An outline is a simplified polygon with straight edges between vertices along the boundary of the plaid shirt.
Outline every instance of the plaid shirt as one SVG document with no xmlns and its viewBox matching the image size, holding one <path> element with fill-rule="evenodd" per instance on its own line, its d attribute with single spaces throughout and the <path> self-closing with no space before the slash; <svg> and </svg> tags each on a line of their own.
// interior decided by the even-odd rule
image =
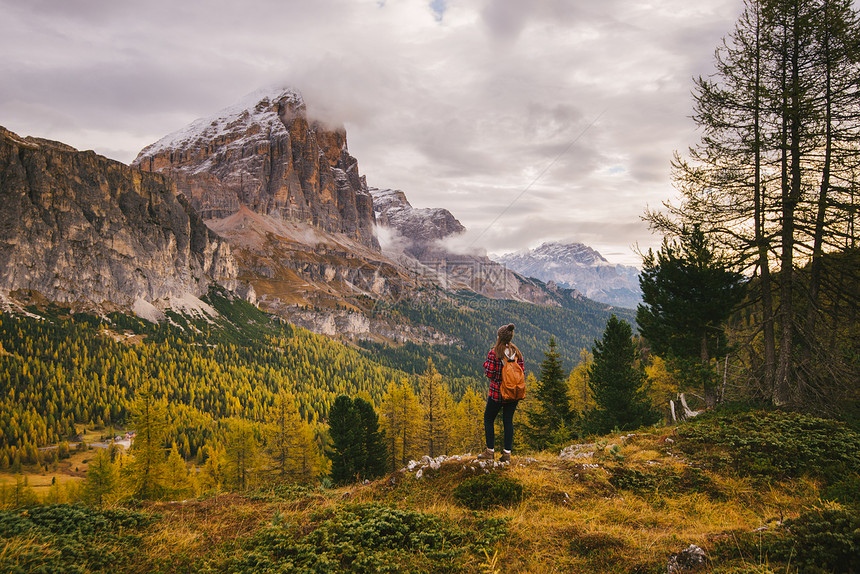
<svg viewBox="0 0 860 574">
<path fill-rule="evenodd" d="M 503 402 L 500 391 L 500 385 L 502 378 L 503 361 L 496 358 L 495 352 L 491 349 L 484 364 L 485 374 L 490 379 L 489 394 L 489 398 L 496 402 Z M 518 357 L 516 362 L 524 369 L 524 362 L 522 358 Z"/>
</svg>

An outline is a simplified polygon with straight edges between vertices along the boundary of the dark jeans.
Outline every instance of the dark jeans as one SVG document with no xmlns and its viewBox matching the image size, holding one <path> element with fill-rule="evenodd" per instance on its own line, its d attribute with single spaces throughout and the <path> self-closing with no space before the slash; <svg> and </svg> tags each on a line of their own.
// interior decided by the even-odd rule
<svg viewBox="0 0 860 574">
<path fill-rule="evenodd" d="M 495 436 L 495 430 L 494 426 L 495 420 L 500 410 L 502 411 L 502 415 L 504 434 L 504 449 L 508 451 L 512 451 L 513 437 L 513 416 L 519 401 L 505 402 L 496 402 L 488 397 L 484 415 L 484 423 L 487 448 L 494 448 Z"/>
</svg>

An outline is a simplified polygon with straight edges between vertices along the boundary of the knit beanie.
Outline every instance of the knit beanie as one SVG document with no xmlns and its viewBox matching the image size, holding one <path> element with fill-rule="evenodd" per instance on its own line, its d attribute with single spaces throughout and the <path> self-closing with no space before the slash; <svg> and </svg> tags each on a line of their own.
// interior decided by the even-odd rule
<svg viewBox="0 0 860 574">
<path fill-rule="evenodd" d="M 512 339 L 514 328 L 514 324 L 509 324 L 499 328 L 498 333 L 498 337 L 501 343 L 506 344 L 510 343 Z"/>
</svg>

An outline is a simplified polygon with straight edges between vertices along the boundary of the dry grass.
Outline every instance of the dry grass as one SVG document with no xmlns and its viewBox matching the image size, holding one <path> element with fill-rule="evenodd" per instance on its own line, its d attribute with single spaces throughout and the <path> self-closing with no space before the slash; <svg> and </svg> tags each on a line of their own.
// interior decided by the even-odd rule
<svg viewBox="0 0 860 574">
<path fill-rule="evenodd" d="M 146 554 L 157 559 L 180 556 L 190 561 L 201 560 L 210 555 L 215 548 L 233 548 L 237 542 L 249 538 L 264 524 L 270 521 L 277 511 L 277 507 L 270 504 L 250 501 L 237 494 L 227 494 L 200 501 L 190 501 L 183 503 L 156 503 L 150 509 L 162 516 L 144 542 Z"/>
<path fill-rule="evenodd" d="M 620 489 L 613 486 L 613 470 L 622 468 L 656 476 L 683 476 L 691 470 L 683 459 L 668 453 L 659 435 L 647 435 L 623 442 L 620 456 L 608 461 L 600 451 L 592 458 L 561 460 L 553 453 L 514 457 L 512 466 L 494 469 L 523 484 L 525 494 L 519 502 L 477 514 L 457 503 L 452 495 L 457 485 L 483 471 L 471 469 L 467 462 L 449 462 L 417 479 L 413 472 L 396 473 L 366 485 L 357 484 L 335 489 L 303 491 L 291 499 L 270 498 L 257 501 L 239 494 L 228 494 L 197 501 L 152 504 L 148 509 L 160 516 L 143 538 L 141 547 L 154 564 L 167 564 L 180 558 L 185 565 L 211 565 L 213 572 L 244 552 L 243 545 L 273 519 L 295 525 L 301 533 L 316 528 L 314 513 L 348 504 L 376 503 L 437 516 L 466 528 L 479 517 L 507 519 L 509 535 L 484 552 L 474 552 L 465 558 L 465 572 L 591 573 L 600 572 L 664 571 L 668 556 L 693 544 L 710 549 L 715 539 L 754 529 L 796 515 L 818 502 L 819 485 L 813 480 L 796 480 L 764 487 L 749 480 L 705 472 L 698 475 L 709 487 L 702 489 L 683 484 L 674 489 Z M 714 573 L 744 572 L 774 574 L 766 562 L 739 558 L 736 563 L 708 570 Z M 84 459 L 93 456 L 91 452 L 75 453 L 68 466 L 85 466 Z M 58 475 L 58 480 L 80 480 L 71 474 Z M 6 546 L 0 552 L 14 553 L 19 550 Z M 50 474 L 38 479 L 50 485 Z M 31 475 L 31 485 L 36 486 L 36 476 Z"/>
<path fill-rule="evenodd" d="M 813 481 L 793 481 L 763 490 L 747 480 L 704 473 L 720 496 L 694 490 L 689 491 L 641 494 L 614 488 L 610 482 L 612 464 L 621 464 L 645 473 L 656 468 L 680 474 L 689 466 L 684 460 L 667 452 L 658 435 L 637 438 L 622 446 L 620 461 L 600 462 L 598 469 L 591 466 L 604 459 L 599 452 L 592 458 L 563 461 L 550 453 L 536 455 L 531 459 L 515 456 L 512 467 L 495 472 L 505 472 L 523 484 L 527 496 L 517 505 L 488 512 L 488 516 L 510 519 L 511 536 L 499 544 L 495 557 L 498 570 L 514 572 L 595 572 L 600 562 L 609 571 L 624 571 L 643 566 L 664 564 L 670 554 L 693 544 L 708 547 L 710 537 L 733 531 L 749 532 L 765 524 L 774 517 L 796 515 L 818 497 L 818 487 Z M 438 472 L 420 480 L 411 475 L 397 476 L 393 487 L 390 480 L 342 489 L 342 496 L 349 500 L 367 502 L 378 500 L 435 514 L 452 517 L 463 516 L 464 510 L 451 501 L 450 492 L 467 474 L 460 467 L 444 466 Z M 767 565 L 752 565 L 756 572 L 768 573 Z M 488 555 L 479 561 L 488 565 L 494 556 Z"/>
</svg>

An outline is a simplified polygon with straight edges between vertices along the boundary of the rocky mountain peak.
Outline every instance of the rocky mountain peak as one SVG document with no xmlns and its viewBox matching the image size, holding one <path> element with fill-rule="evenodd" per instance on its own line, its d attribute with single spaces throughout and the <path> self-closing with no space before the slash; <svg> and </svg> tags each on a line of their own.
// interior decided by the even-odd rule
<svg viewBox="0 0 860 574">
<path fill-rule="evenodd" d="M 624 307 L 635 308 L 641 300 L 641 293 L 638 282 L 639 271 L 634 267 L 610 263 L 598 252 L 589 246 L 576 242 L 567 243 L 557 242 L 547 242 L 535 249 L 499 256 L 496 260 L 515 272 L 547 282 L 552 282 L 562 287 L 575 289 L 593 300 Z"/>
<path fill-rule="evenodd" d="M 378 247 L 373 232 L 374 217 L 371 197 L 359 172 L 357 160 L 349 155 L 345 130 L 308 120 L 305 103 L 300 93 L 290 88 L 278 87 L 258 90 L 211 116 L 199 119 L 143 149 L 132 164 L 143 170 L 163 173 L 175 179 L 178 189 L 205 220 L 221 219 L 237 213 L 242 205 L 255 212 L 291 221 L 306 223 L 333 233 L 341 233 L 370 247 Z"/>
<path fill-rule="evenodd" d="M 287 87 L 279 88 L 263 88 L 247 95 L 235 103 L 210 116 L 198 119 L 141 150 L 132 165 L 140 165 L 145 158 L 149 161 L 166 151 L 193 148 L 213 142 L 226 141 L 227 136 L 243 133 L 246 139 L 262 139 L 263 128 L 267 130 L 283 131 L 283 125 L 297 117 L 304 117 L 306 113 L 306 106 L 300 93 Z"/>
<path fill-rule="evenodd" d="M 565 263 L 573 265 L 588 266 L 611 265 L 599 252 L 584 244 L 576 242 L 571 243 L 549 242 L 545 242 L 539 247 L 530 252 L 530 256 L 539 259 L 553 260 L 560 263 Z"/>
<path fill-rule="evenodd" d="M 414 208 L 407 199 L 404 191 L 389 189 L 368 188 L 372 196 L 376 220 L 378 224 L 388 228 L 396 234 L 395 240 L 402 243 L 403 251 L 409 255 L 418 259 L 426 258 L 431 251 L 439 251 L 438 241 L 465 231 L 465 227 L 445 208 Z"/>
</svg>

